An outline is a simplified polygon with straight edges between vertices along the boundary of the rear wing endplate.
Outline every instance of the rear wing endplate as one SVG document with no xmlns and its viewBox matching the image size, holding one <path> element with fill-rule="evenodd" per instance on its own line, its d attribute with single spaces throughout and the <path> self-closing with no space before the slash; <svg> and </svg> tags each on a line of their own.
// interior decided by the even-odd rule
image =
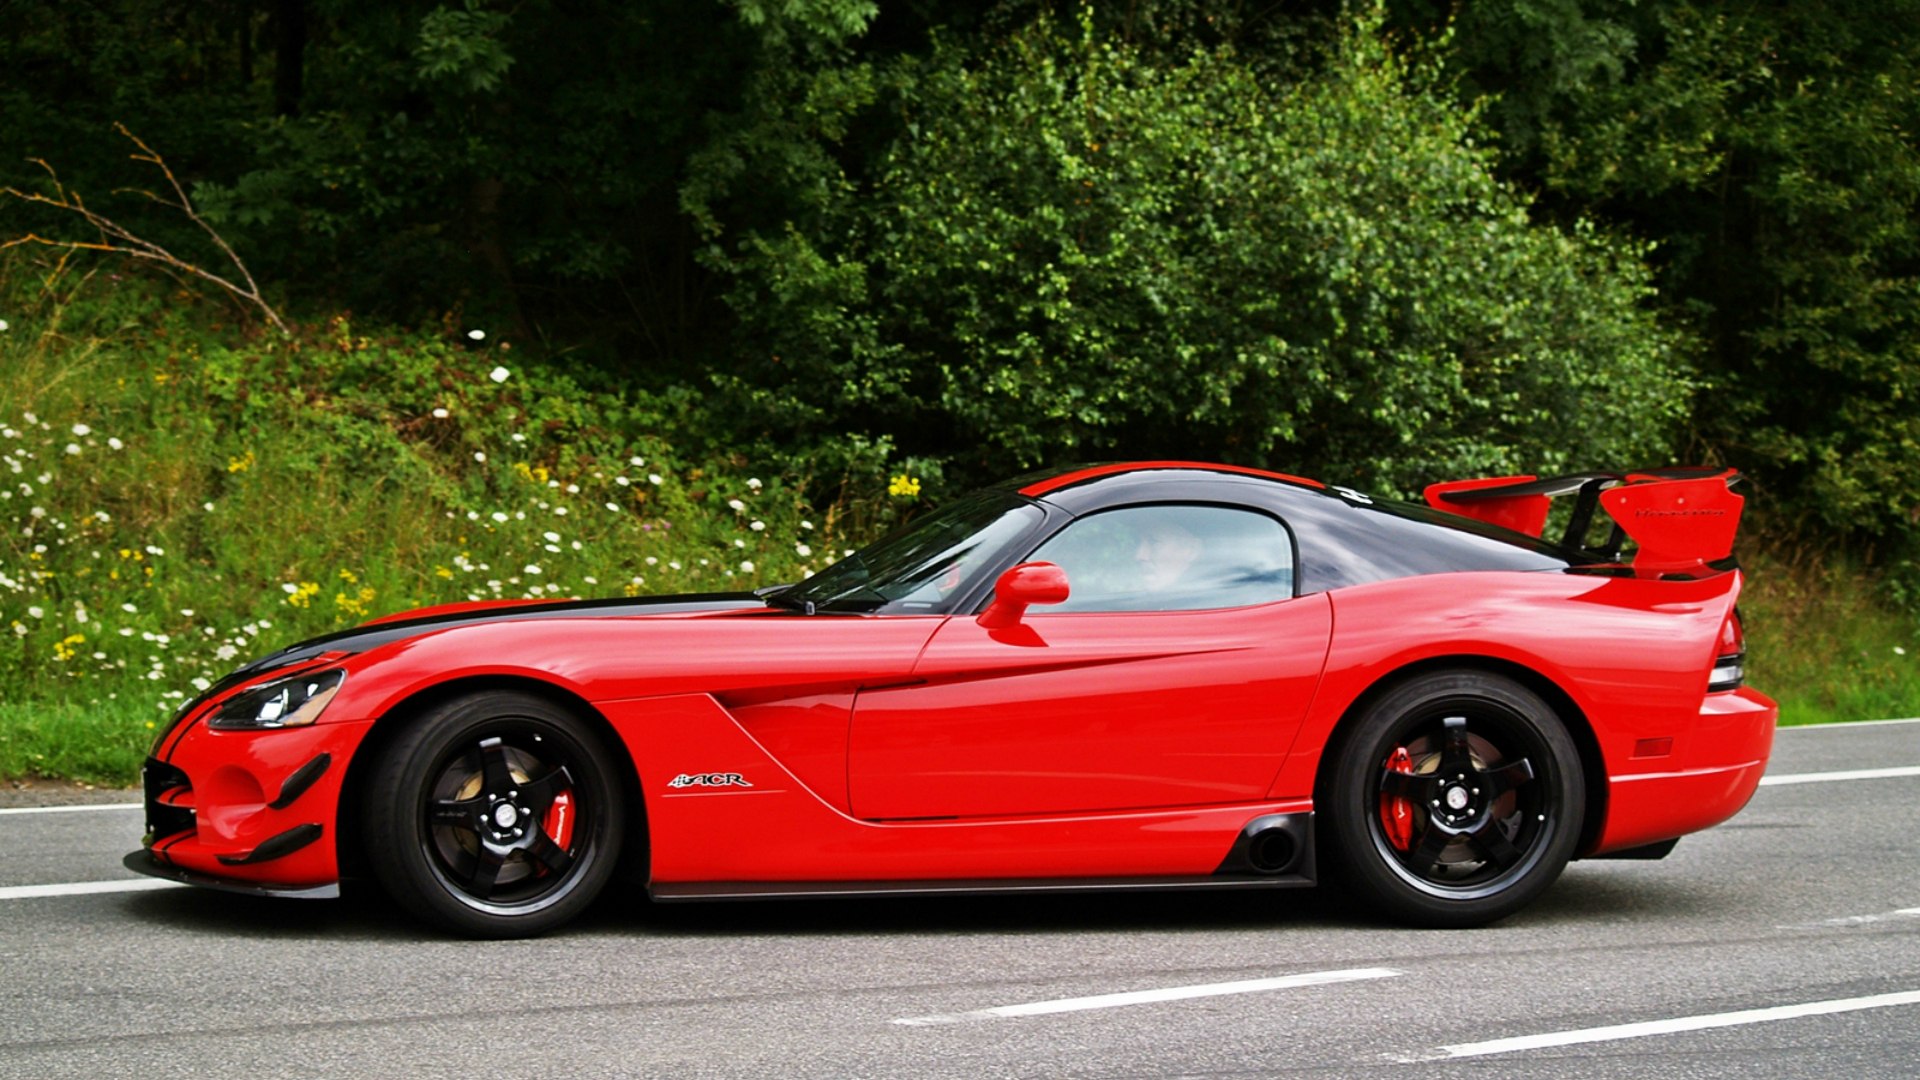
<svg viewBox="0 0 1920 1080">
<path fill-rule="evenodd" d="M 1423 491 L 1426 503 L 1436 508 L 1541 538 L 1552 498 L 1568 495 L 1577 497 L 1559 545 L 1605 562 L 1615 562 L 1626 539 L 1631 538 L 1639 548 L 1634 558 L 1635 569 L 1662 571 L 1689 569 L 1730 557 L 1745 499 L 1731 490 L 1740 477 L 1736 469 L 1668 468 L 1621 474 L 1589 473 L 1549 478 L 1518 476 L 1434 483 Z M 1615 524 L 1610 537 L 1596 548 L 1586 542 L 1597 509 L 1603 508 Z"/>
</svg>

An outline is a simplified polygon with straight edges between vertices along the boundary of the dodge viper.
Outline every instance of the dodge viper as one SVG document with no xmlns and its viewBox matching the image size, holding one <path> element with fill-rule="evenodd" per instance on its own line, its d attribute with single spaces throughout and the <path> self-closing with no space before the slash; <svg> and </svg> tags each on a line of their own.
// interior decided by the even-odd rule
<svg viewBox="0 0 1920 1080">
<path fill-rule="evenodd" d="M 148 837 L 125 865 L 142 873 L 215 888 L 300 897 L 337 896 L 343 879 L 373 878 L 404 908 L 452 932 L 493 938 L 537 934 L 568 921 L 611 885 L 659 900 L 990 891 L 1298 887 L 1331 877 L 1391 918 L 1434 927 L 1482 925 L 1527 905 L 1577 857 L 1661 858 L 1682 835 L 1730 818 L 1754 793 L 1769 754 L 1778 709 L 1744 682 L 1735 471 L 1702 468 L 1438 482 L 1415 504 L 1257 469 L 1150 461 L 1028 475 L 953 501 L 803 581 L 747 593 L 581 601 L 459 604 L 404 613 L 288 647 L 243 666 L 176 713 L 144 766 Z"/>
</svg>

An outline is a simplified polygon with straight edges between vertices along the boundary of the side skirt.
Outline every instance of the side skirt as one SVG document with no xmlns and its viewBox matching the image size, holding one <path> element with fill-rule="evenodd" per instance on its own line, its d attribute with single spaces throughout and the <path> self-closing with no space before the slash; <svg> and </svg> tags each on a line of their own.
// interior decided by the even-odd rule
<svg viewBox="0 0 1920 1080">
<path fill-rule="evenodd" d="M 783 882 L 721 882 L 655 883 L 648 891 L 657 902 L 793 899 L 848 896 L 919 896 L 953 894 L 1085 893 L 1121 890 L 1125 891 L 1266 889 L 1311 887 L 1315 882 L 1311 875 L 1223 877 L 1217 876 L 1150 878 Z"/>
</svg>

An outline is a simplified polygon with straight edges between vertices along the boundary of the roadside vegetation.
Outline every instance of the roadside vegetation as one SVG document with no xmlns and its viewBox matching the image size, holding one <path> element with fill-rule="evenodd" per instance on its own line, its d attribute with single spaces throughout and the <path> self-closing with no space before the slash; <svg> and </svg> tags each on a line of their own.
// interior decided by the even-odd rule
<svg viewBox="0 0 1920 1080">
<path fill-rule="evenodd" d="M 14 0 L 0 50 L 0 773 L 127 780 L 152 722 L 244 657 L 298 638 L 423 603 L 750 587 L 801 576 L 927 503 L 1034 466 L 1116 458 L 1214 458 L 1407 495 L 1432 478 L 1724 462 L 1752 478 L 1745 542 L 1753 683 L 1782 697 L 1787 723 L 1920 714 L 1920 140 L 1920 34 L 1920 0 L 1739 7 L 1689 0 L 1539 5 L 1531 0 L 1334 0 L 1248 6 L 1235 0 L 979 0 L 883 6 L 868 0 L 651 0 L 436 4 Z"/>
<path fill-rule="evenodd" d="M 913 477 L 891 482 L 881 457 L 822 476 L 800 464 L 686 450 L 680 436 L 696 425 L 678 400 L 588 389 L 478 327 L 358 328 L 344 314 L 304 327 L 290 340 L 237 327 L 220 305 L 151 281 L 61 276 L 49 289 L 14 263 L 2 269 L 8 328 L 0 334 L 0 672 L 0 776 L 34 774 L 126 783 L 164 713 L 245 660 L 292 641 L 413 607 L 465 601 L 733 590 L 798 579 L 911 508 Z"/>
<path fill-rule="evenodd" d="M 105 784 L 131 784 L 157 724 L 184 700 L 242 662 L 290 642 L 417 606 L 507 598 L 591 597 L 758 587 L 807 575 L 944 492 L 879 452 L 821 475 L 800 462 L 696 451 L 700 409 L 682 397 L 620 394 L 584 386 L 483 328 L 356 326 L 345 314 L 299 326 L 291 340 L 232 323 L 229 308 L 164 283 L 73 274 L 47 284 L 18 259 L 2 268 L 7 329 L 0 332 L 0 686 L 0 776 L 42 776 Z M 1782 700 L 1785 724 L 1908 715 L 1920 697 L 1920 626 L 1875 592 L 1873 573 L 1844 558 L 1804 550 L 1792 556 L 1755 552 L 1745 610 L 1752 643 L 1751 679 Z"/>
</svg>

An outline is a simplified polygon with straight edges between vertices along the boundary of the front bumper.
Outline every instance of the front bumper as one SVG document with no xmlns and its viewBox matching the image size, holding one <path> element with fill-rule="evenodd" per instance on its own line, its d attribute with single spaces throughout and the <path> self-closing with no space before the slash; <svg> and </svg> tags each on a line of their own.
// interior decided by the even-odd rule
<svg viewBox="0 0 1920 1080">
<path fill-rule="evenodd" d="M 125 855 L 122 866 L 137 873 L 196 886 L 249 895 L 285 897 L 305 899 L 332 899 L 340 896 L 340 888 L 337 883 L 303 887 L 287 887 L 250 883 L 198 873 L 159 861 L 149 849 L 143 848 Z"/>
<path fill-rule="evenodd" d="M 127 856 L 126 865 L 137 872 L 193 884 L 258 894 L 306 896 L 337 895 L 339 874 L 337 846 L 338 808 L 348 760 L 368 724 L 319 724 L 307 728 L 232 732 L 211 730 L 198 720 L 143 769 L 147 831 L 144 849 Z"/>
</svg>

